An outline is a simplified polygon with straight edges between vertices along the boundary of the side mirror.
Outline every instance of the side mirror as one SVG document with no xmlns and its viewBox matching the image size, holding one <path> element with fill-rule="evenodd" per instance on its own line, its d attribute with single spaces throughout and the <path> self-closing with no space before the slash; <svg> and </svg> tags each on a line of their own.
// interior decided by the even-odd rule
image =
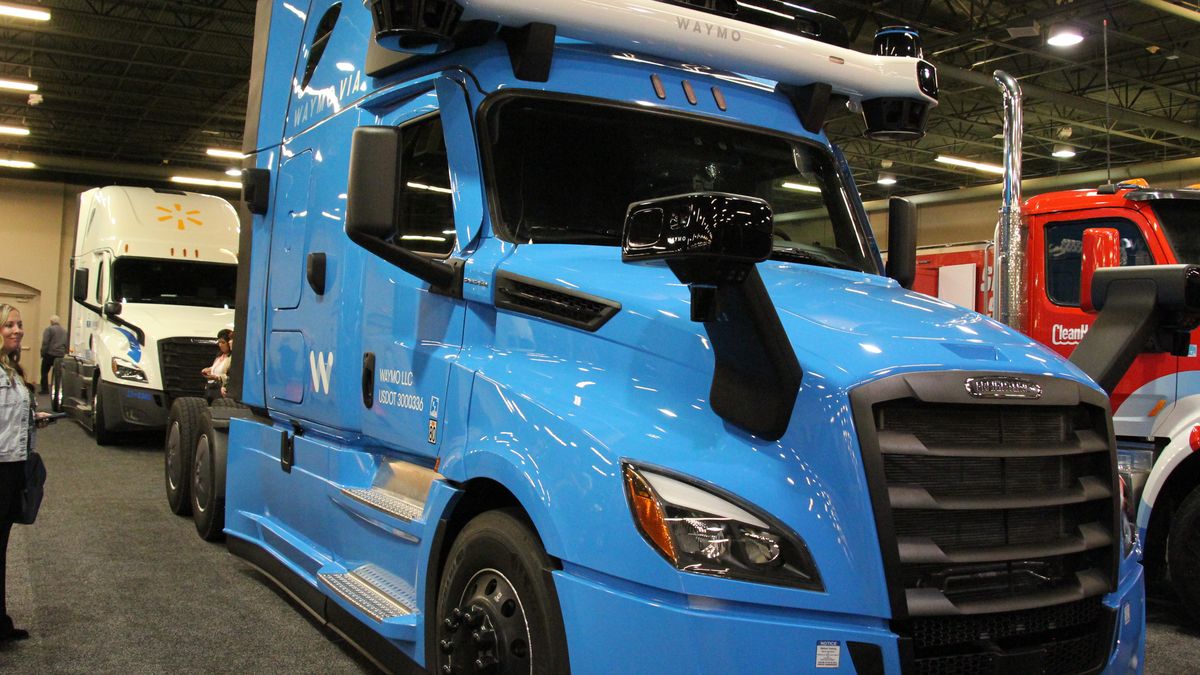
<svg viewBox="0 0 1200 675">
<path fill-rule="evenodd" d="M 1115 228 L 1089 228 L 1083 232 L 1079 300 L 1081 309 L 1087 313 L 1096 313 L 1098 310 L 1093 301 L 1093 276 L 1099 268 L 1120 267 L 1120 234 Z"/>
<path fill-rule="evenodd" d="M 632 203 L 627 212 L 622 241 L 622 261 L 629 262 L 656 260 L 679 261 L 696 261 L 727 266 L 752 265 L 766 259 L 772 251 L 772 213 L 769 205 L 762 199 L 721 193 L 695 193 Z"/>
<path fill-rule="evenodd" d="M 75 269 L 72 290 L 72 297 L 75 302 L 86 303 L 88 294 L 89 280 L 89 273 L 87 269 Z"/>
<path fill-rule="evenodd" d="M 894 279 L 907 289 L 912 289 L 916 275 L 916 253 L 917 227 L 916 208 L 910 201 L 893 196 L 889 201 L 888 236 L 888 259 L 886 269 L 887 276 Z"/>
<path fill-rule="evenodd" d="M 718 285 L 743 282 L 758 263 L 766 259 L 773 249 L 773 216 L 769 205 L 762 199 L 715 192 L 686 194 L 632 203 L 628 209 L 622 239 L 622 261 L 627 262 L 665 260 L 682 283 L 688 284 L 691 292 L 691 319 L 698 322 L 715 320 L 718 313 Z"/>
<path fill-rule="evenodd" d="M 401 163 L 401 131 L 398 127 L 378 126 L 365 126 L 354 129 L 352 139 L 348 181 L 345 231 L 351 240 L 382 259 L 427 282 L 436 289 L 461 295 L 461 267 L 431 259 L 387 241 L 396 233 L 396 226 L 400 219 L 398 195 Z"/>
<path fill-rule="evenodd" d="M 112 317 L 119 316 L 122 311 L 122 305 L 120 302 L 110 301 L 105 303 L 103 310 L 103 314 L 107 317 Z"/>
</svg>

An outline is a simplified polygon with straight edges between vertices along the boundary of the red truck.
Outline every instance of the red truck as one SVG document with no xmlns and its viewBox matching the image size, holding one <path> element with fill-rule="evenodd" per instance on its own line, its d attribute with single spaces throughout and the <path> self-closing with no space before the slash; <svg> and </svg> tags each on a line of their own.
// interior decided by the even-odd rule
<svg viewBox="0 0 1200 675">
<path fill-rule="evenodd" d="M 1148 569 L 1160 578 L 1169 578 L 1189 610 L 1200 616 L 1200 451 L 1200 358 L 1197 354 L 1198 330 L 1178 335 L 1155 335 L 1110 390 L 1120 467 L 1131 506 L 1136 504 L 1138 537 Z M 1200 264 L 1200 188 L 1157 189 L 1140 180 L 1097 188 L 1054 192 L 1030 198 L 1022 208 L 1024 231 L 1015 273 L 1019 276 L 1022 313 L 1019 328 L 1068 358 L 1090 330 L 1097 316 L 1079 306 L 1085 230 L 1115 230 L 1121 266 Z M 992 303 L 994 247 L 990 241 L 921 248 L 914 289 L 989 314 Z"/>
</svg>

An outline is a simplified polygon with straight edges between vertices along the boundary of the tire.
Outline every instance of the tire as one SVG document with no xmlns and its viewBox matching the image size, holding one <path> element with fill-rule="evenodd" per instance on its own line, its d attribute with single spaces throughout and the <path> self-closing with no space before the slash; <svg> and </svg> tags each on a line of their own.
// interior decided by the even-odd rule
<svg viewBox="0 0 1200 675">
<path fill-rule="evenodd" d="M 218 485 L 217 456 L 217 444 L 224 443 L 225 439 L 222 433 L 215 430 L 210 416 L 206 414 L 202 417 L 193 455 L 193 469 L 191 473 L 190 499 L 193 521 L 199 536 L 206 541 L 218 541 L 224 538 L 224 509 L 223 486 Z"/>
<path fill-rule="evenodd" d="M 234 399 L 226 397 L 221 397 L 213 400 L 210 407 L 217 408 L 230 408 L 241 409 L 245 407 Z"/>
<path fill-rule="evenodd" d="M 570 672 L 561 612 L 549 573 L 551 563 L 538 538 L 516 510 L 498 510 L 483 513 L 470 521 L 454 541 L 446 560 L 439 585 L 433 649 L 436 659 L 435 673 L 477 673 L 477 660 L 483 661 L 483 671 L 500 675 L 544 675 Z"/>
<path fill-rule="evenodd" d="M 165 484 L 169 508 L 177 515 L 186 516 L 191 513 L 191 502 L 190 498 L 192 458 L 197 436 L 200 432 L 201 419 L 208 416 L 207 407 L 203 399 L 195 397 L 185 397 L 174 400 L 169 412 L 164 445 Z"/>
<path fill-rule="evenodd" d="M 111 444 L 115 439 L 114 433 L 108 429 L 105 420 L 105 415 L 102 404 L 102 398 L 99 393 L 99 387 L 101 382 L 98 378 L 93 381 L 92 396 L 92 431 L 97 445 L 104 446 Z"/>
<path fill-rule="evenodd" d="M 1171 582 L 1183 605 L 1195 623 L 1200 624 L 1200 486 L 1192 490 L 1172 515 L 1167 544 L 1167 563 Z"/>
<path fill-rule="evenodd" d="M 53 375 L 52 379 L 53 385 L 51 389 L 51 408 L 53 412 L 62 412 L 63 408 L 62 404 L 63 398 L 63 387 L 62 383 L 63 371 L 62 360 L 60 358 L 55 361 L 53 368 Z"/>
</svg>

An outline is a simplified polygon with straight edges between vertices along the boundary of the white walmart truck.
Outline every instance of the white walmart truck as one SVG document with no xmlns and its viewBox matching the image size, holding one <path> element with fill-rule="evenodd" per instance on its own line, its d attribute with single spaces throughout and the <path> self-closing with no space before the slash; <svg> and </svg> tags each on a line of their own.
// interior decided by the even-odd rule
<svg viewBox="0 0 1200 675">
<path fill-rule="evenodd" d="M 69 320 L 70 352 L 62 359 L 52 396 L 53 408 L 71 412 L 93 432 L 99 444 L 111 442 L 116 431 L 163 428 L 173 398 L 202 394 L 206 382 L 200 371 L 211 363 L 217 352 L 216 332 L 232 325 L 239 229 L 236 211 L 227 201 L 218 197 L 173 190 L 112 186 L 88 190 L 80 196 L 79 218 L 71 266 L 73 299 Z"/>
</svg>

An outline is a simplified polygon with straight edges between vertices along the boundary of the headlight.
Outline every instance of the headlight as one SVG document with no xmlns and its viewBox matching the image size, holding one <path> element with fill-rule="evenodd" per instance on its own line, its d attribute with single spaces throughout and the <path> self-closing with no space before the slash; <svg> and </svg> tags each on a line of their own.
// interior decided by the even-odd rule
<svg viewBox="0 0 1200 675">
<path fill-rule="evenodd" d="M 821 579 L 807 547 L 800 538 L 767 516 L 752 512 L 752 507 L 736 503 L 730 494 L 718 494 L 710 487 L 703 488 L 666 475 L 624 464 L 623 471 L 627 496 L 637 526 L 654 548 L 678 569 L 686 572 L 815 590 L 823 590 Z"/>
<path fill-rule="evenodd" d="M 141 382 L 148 382 L 147 378 L 143 370 L 132 362 L 126 359 L 119 357 L 113 357 L 111 361 L 112 372 L 116 378 Z"/>
</svg>

